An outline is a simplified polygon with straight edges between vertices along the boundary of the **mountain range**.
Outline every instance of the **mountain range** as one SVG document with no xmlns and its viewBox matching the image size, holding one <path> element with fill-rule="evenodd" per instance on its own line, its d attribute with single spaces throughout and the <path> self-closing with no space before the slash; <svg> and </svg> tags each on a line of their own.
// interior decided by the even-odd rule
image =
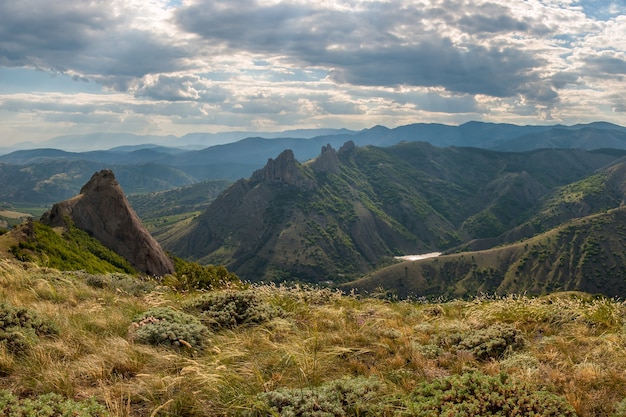
<svg viewBox="0 0 626 417">
<path fill-rule="evenodd" d="M 605 123 L 566 127 L 520 126 L 472 122 L 458 127 L 420 124 L 390 129 L 380 126 L 360 132 L 345 132 L 312 138 L 253 138 L 193 151 L 177 148 L 145 145 L 117 147 L 110 150 L 78 153 L 49 149 L 22 151 L 2 156 L 0 175 L 5 186 L 0 197 L 6 201 L 44 201 L 68 199 L 87 181 L 95 168 L 110 167 L 127 193 L 161 246 L 175 256 L 205 264 L 222 264 L 248 281 L 295 281 L 332 283 L 342 288 L 371 292 L 383 289 L 399 296 L 461 296 L 483 292 L 516 292 L 543 293 L 558 290 L 580 290 L 618 296 L 626 295 L 626 286 L 621 283 L 626 264 L 621 235 L 626 186 L 625 128 Z M 231 174 L 244 166 L 251 169 L 271 154 L 249 177 L 198 182 L 205 177 L 219 176 L 217 166 L 232 169 Z M 395 256 L 443 251 L 440 257 L 399 264 Z M 456 146 L 460 141 L 473 146 Z"/>
<path fill-rule="evenodd" d="M 524 126 L 475 122 L 471 122 L 458 126 L 435 124 L 413 124 L 390 129 L 383 126 L 377 126 L 357 132 L 344 129 L 289 131 L 264 137 L 249 137 L 233 142 L 200 148 L 207 140 L 205 134 L 188 135 L 184 141 L 173 137 L 161 138 L 160 144 L 141 144 L 118 146 L 131 138 L 133 143 L 141 142 L 140 138 L 121 135 L 119 141 L 113 134 L 71 138 L 71 143 L 108 143 L 116 146 L 107 150 L 75 152 L 53 148 L 42 148 L 16 151 L 0 156 L 0 183 L 7 185 L 0 191 L 0 201 L 24 201 L 38 203 L 51 203 L 74 196 L 93 173 L 102 169 L 112 169 L 125 190 L 130 194 L 160 191 L 208 180 L 235 180 L 248 177 L 285 149 L 292 150 L 297 161 L 304 162 L 317 156 L 322 146 L 330 145 L 336 149 L 349 140 L 359 146 L 373 145 L 386 147 L 403 142 L 427 142 L 440 147 L 474 147 L 508 152 L 547 148 L 573 148 L 590 150 L 603 148 L 626 149 L 626 128 L 603 122 L 571 126 Z M 62 138 L 49 143 L 60 147 L 70 139 Z M 296 137 L 284 137 L 291 134 Z M 144 137 L 149 140 L 155 137 Z"/>
<path fill-rule="evenodd" d="M 436 251 L 464 251 L 472 249 L 485 249 L 531 237 L 562 224 L 570 219 L 617 207 L 623 202 L 623 162 L 626 150 L 538 150 L 524 153 L 498 152 L 474 148 L 440 148 L 421 142 L 407 142 L 388 147 L 359 147 L 349 141 L 337 151 L 327 144 L 318 157 L 305 163 L 299 163 L 288 149 L 248 179 L 239 180 L 216 198 L 201 215 L 160 236 L 162 246 L 179 256 L 200 262 L 224 264 L 246 280 L 287 280 L 345 282 L 392 262 L 393 256 Z M 596 196 L 596 189 L 606 190 Z"/>
</svg>

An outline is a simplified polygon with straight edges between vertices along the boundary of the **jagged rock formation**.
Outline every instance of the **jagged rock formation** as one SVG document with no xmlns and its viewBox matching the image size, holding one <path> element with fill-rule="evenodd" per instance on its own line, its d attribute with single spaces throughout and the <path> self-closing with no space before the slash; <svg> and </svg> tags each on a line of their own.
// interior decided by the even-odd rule
<svg viewBox="0 0 626 417">
<path fill-rule="evenodd" d="M 264 168 L 254 172 L 251 178 L 251 182 L 265 182 L 271 184 L 279 184 L 301 188 L 305 188 L 309 189 L 313 187 L 313 181 L 305 176 L 298 168 L 293 152 L 290 150 L 284 150 L 275 160 L 270 157 Z"/>
<path fill-rule="evenodd" d="M 111 170 L 103 170 L 94 174 L 75 197 L 58 203 L 42 216 L 41 221 L 53 227 L 65 226 L 68 217 L 75 225 L 97 239 L 110 249 L 123 256 L 138 270 L 149 275 L 161 276 L 175 272 L 172 261 L 165 253 L 159 244 L 149 233 L 131 207 L 114 175 Z"/>
<path fill-rule="evenodd" d="M 337 153 L 329 143 L 328 145 L 322 147 L 321 155 L 312 162 L 311 166 L 315 172 L 329 172 L 337 174 L 340 170 L 340 163 L 339 158 Z"/>
</svg>

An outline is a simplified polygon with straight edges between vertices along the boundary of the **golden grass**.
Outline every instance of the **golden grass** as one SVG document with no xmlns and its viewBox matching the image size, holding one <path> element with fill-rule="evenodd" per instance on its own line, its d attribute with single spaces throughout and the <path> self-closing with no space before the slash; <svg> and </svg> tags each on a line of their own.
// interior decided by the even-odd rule
<svg viewBox="0 0 626 417">
<path fill-rule="evenodd" d="M 43 337 L 26 352 L 16 355 L 0 344 L 0 386 L 24 397 L 52 391 L 77 400 L 93 397 L 105 405 L 112 416 L 192 416 L 237 415 L 254 404 L 259 393 L 286 387 L 303 389 L 348 376 L 374 376 L 385 382 L 391 395 L 405 395 L 415 388 L 418 383 L 473 369 L 492 375 L 502 372 L 565 396 L 580 416 L 611 415 L 616 404 L 626 397 L 626 306 L 621 302 L 574 294 L 536 298 L 516 296 L 450 302 L 442 304 L 419 304 L 347 297 L 328 290 L 271 286 L 258 287 L 256 292 L 268 303 L 281 307 L 284 314 L 263 324 L 214 332 L 205 351 L 193 352 L 137 344 L 128 340 L 128 327 L 136 315 L 155 306 L 181 307 L 187 296 L 162 290 L 136 296 L 117 291 L 89 287 L 81 276 L 0 260 L 0 301 L 30 309 L 54 322 L 59 329 L 59 336 Z M 442 338 L 457 334 L 467 334 L 495 323 L 509 323 L 522 332 L 527 342 L 523 349 L 483 362 L 476 360 L 470 352 L 450 350 L 440 343 Z"/>
</svg>

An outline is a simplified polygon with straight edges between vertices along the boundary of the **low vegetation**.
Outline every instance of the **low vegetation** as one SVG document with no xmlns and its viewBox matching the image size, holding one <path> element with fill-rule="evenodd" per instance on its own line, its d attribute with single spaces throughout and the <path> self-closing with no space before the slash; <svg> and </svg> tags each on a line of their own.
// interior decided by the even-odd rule
<svg viewBox="0 0 626 417">
<path fill-rule="evenodd" d="M 11 254 L 21 261 L 35 262 L 39 265 L 64 270 L 84 270 L 90 273 L 101 273 L 112 272 L 135 273 L 134 269 L 127 260 L 108 248 L 85 232 L 70 223 L 67 229 L 57 231 L 37 221 L 31 219 L 20 226 L 22 232 L 25 236 L 17 243 L 10 247 Z"/>
<path fill-rule="evenodd" d="M 535 298 L 523 296 L 488 297 L 442 302 L 388 301 L 341 294 L 330 289 L 295 286 L 260 285 L 214 290 L 180 290 L 127 275 L 68 272 L 0 259 L 0 291 L 3 332 L 29 334 L 23 349 L 16 350 L 6 341 L 0 342 L 0 408 L 5 415 L 94 416 L 374 416 L 489 415 L 512 416 L 533 415 L 556 416 L 623 416 L 626 408 L 626 302 L 578 293 L 560 293 Z"/>
</svg>

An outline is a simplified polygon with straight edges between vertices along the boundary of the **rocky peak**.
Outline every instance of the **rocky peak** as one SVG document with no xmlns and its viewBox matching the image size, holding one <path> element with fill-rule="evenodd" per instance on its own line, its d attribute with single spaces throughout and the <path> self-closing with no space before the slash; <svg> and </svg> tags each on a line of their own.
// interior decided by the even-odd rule
<svg viewBox="0 0 626 417">
<path fill-rule="evenodd" d="M 41 221 L 53 227 L 66 226 L 66 218 L 71 219 L 75 226 L 85 231 L 110 249 L 123 256 L 138 270 L 149 275 L 163 276 L 174 272 L 174 267 L 172 262 L 155 239 L 149 233 L 131 207 L 114 175 L 111 170 L 103 170 L 94 174 L 90 180 L 82 188 L 77 196 L 56 204 L 42 216 Z"/>
<path fill-rule="evenodd" d="M 351 140 L 350 140 L 346 142 L 340 147 L 339 152 L 340 154 L 349 152 L 355 148 L 357 148 L 356 147 L 355 143 Z"/>
<path fill-rule="evenodd" d="M 325 172 L 338 173 L 340 170 L 340 165 L 338 155 L 336 151 L 332 147 L 329 143 L 328 145 L 322 147 L 321 155 L 313 161 L 311 165 L 312 169 L 316 172 Z"/>
<path fill-rule="evenodd" d="M 251 178 L 251 182 L 258 182 L 262 181 L 267 183 L 289 185 L 300 187 L 308 187 L 312 186 L 311 181 L 302 174 L 296 161 L 292 150 L 285 150 L 275 159 L 269 158 L 265 167 L 255 172 Z"/>
</svg>

